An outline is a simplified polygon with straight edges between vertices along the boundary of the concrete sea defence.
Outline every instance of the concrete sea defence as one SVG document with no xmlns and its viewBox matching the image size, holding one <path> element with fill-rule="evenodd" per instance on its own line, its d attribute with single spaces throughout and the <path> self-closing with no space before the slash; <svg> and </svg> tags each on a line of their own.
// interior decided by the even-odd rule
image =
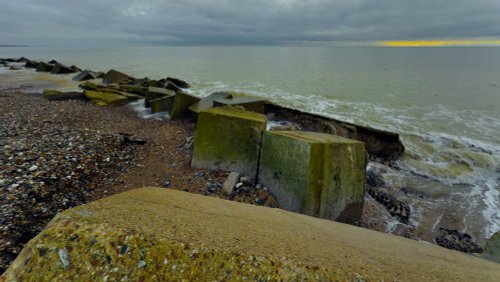
<svg viewBox="0 0 500 282">
<path fill-rule="evenodd" d="M 200 99 L 184 92 L 183 89 L 170 81 L 166 81 L 162 86 L 160 81 L 150 81 L 147 79 L 136 79 L 127 75 L 123 76 L 110 72 L 113 74 L 110 79 L 116 79 L 115 82 L 111 82 L 107 85 L 103 85 L 99 83 L 87 83 L 81 86 L 86 89 L 84 93 L 85 98 L 103 106 L 112 105 L 121 105 L 140 98 L 145 97 L 152 92 L 156 93 L 160 92 L 159 98 L 154 99 L 149 101 L 152 111 L 157 112 L 169 111 L 171 119 L 179 118 L 189 116 L 196 117 L 197 114 L 199 121 L 207 112 L 217 112 L 218 116 L 226 116 L 218 122 L 209 122 L 204 125 L 224 124 L 227 120 L 227 112 L 240 112 L 236 115 L 233 115 L 233 119 L 239 117 L 257 114 L 250 111 L 260 112 L 264 112 L 268 114 L 274 114 L 274 117 L 279 116 L 284 113 L 293 113 L 295 110 L 285 109 L 273 111 L 268 109 L 279 109 L 277 105 L 266 104 L 260 101 L 252 101 L 252 99 L 243 99 L 236 97 L 218 97 L 209 102 L 213 106 L 209 106 L 202 110 L 193 111 L 204 99 Z M 399 136 L 388 134 L 374 130 L 329 120 L 321 117 L 310 115 L 306 113 L 300 113 L 296 115 L 303 118 L 295 121 L 301 125 L 300 131 L 307 127 L 312 128 L 316 131 L 324 131 L 320 127 L 330 128 L 340 135 L 346 135 L 365 140 L 372 145 L 368 145 L 371 158 L 391 159 L 402 152 L 402 146 L 398 147 Z M 341 202 L 348 198 L 351 198 L 351 202 L 358 206 L 355 213 L 360 213 L 364 191 L 363 187 L 364 181 L 364 149 L 355 150 L 360 157 L 353 158 L 358 161 L 352 163 L 360 164 L 359 167 L 363 173 L 355 177 L 357 184 L 348 189 L 350 191 L 358 191 L 351 196 L 342 196 Z M 330 156 L 331 157 L 319 158 L 319 164 L 312 165 L 327 175 L 332 168 L 323 164 L 324 163 L 332 160 L 336 160 L 340 163 L 350 163 L 349 158 L 343 159 L 340 155 Z M 327 184 L 311 185 L 316 188 L 310 189 L 320 195 L 323 191 L 335 191 L 351 185 L 341 185 L 336 188 L 330 189 Z M 306 212 L 299 210 L 296 211 L 307 213 L 312 215 L 339 220 L 339 213 L 335 211 L 335 216 L 325 216 L 320 214 L 322 202 L 313 206 L 314 213 Z M 218 133 L 221 135 L 238 135 L 234 127 L 222 127 L 216 130 L 205 130 L 205 132 Z M 233 146 L 237 154 L 239 149 L 242 149 L 237 146 L 240 142 L 251 141 L 254 147 L 260 147 L 260 139 L 257 133 L 256 138 L 242 139 Z M 47 90 L 47 100 L 50 96 L 59 99 L 73 98 L 75 95 L 68 93 L 52 93 L 49 95 Z M 245 174 L 250 175 L 254 178 L 258 178 L 259 165 L 258 163 L 255 169 L 253 164 Z M 210 137 L 206 144 L 211 144 L 217 147 L 226 148 L 222 141 L 225 140 L 216 140 Z M 222 157 L 230 161 L 234 158 L 223 155 L 223 151 L 213 159 L 214 163 L 219 164 Z M 255 155 L 257 159 L 265 157 L 267 153 L 262 154 L 262 150 L 257 149 Z M 310 134 L 303 131 L 297 133 L 291 132 L 287 132 L 288 137 L 295 135 L 305 135 Z M 341 179 L 341 170 L 333 174 L 333 178 Z M 162 91 L 157 91 L 152 88 L 158 83 Z M 348 220 L 341 221 L 351 222 L 357 217 L 351 215 Z M 262 129 L 256 131 L 271 135 L 276 133 L 266 132 Z M 280 184 L 266 185 L 272 190 Z M 245 104 L 260 105 L 254 108 L 244 106 Z M 163 93 L 163 89 L 175 93 L 171 95 Z M 215 165 L 210 165 L 206 167 L 214 169 L 221 168 Z M 275 148 L 271 152 L 285 148 L 288 146 L 283 146 Z M 226 170 L 240 170 L 242 169 L 226 167 Z M 172 111 L 177 100 L 177 111 Z M 158 106 L 153 105 L 158 100 L 162 103 Z M 244 126 L 236 126 L 239 128 L 244 128 L 248 126 L 247 121 Z M 197 141 L 201 138 L 195 137 L 195 152 Z M 339 206 L 338 201 L 332 206 L 335 208 Z M 295 171 L 292 170 L 287 172 L 292 176 Z M 344 152 L 352 151 L 352 149 L 340 150 Z M 320 149 L 324 151 L 333 151 L 331 149 Z M 232 107 L 221 108 L 230 104 Z M 315 179 L 322 178 L 315 176 L 311 179 Z M 284 200 L 281 196 L 277 200 Z M 259 110 L 266 107 L 268 110 Z M 304 167 L 306 167 L 311 164 L 305 164 Z M 315 123 L 320 125 L 314 127 Z M 245 137 L 244 133 L 239 135 Z M 284 185 L 288 188 L 290 184 Z M 352 172 L 354 170 L 344 170 Z M 287 208 L 285 204 L 281 206 Z M 307 139 L 302 136 L 301 139 Z M 361 205 L 359 200 L 361 196 Z M 331 205 L 328 202 L 326 206 Z M 165 104 L 166 100 L 170 101 Z M 395 142 L 394 136 L 397 137 Z M 293 120 L 292 116 L 289 120 Z M 205 134 L 201 134 L 202 138 Z M 348 141 L 356 143 L 352 140 Z M 287 156 L 287 152 L 283 155 Z M 262 160 L 260 165 L 262 168 Z M 328 146 L 322 145 L 327 148 Z"/>
<path fill-rule="evenodd" d="M 142 188 L 113 196 L 82 206 L 68 210 L 56 216 L 43 232 L 30 241 L 4 275 L 5 281 L 65 281 L 69 280 L 93 281 L 97 278 L 107 280 L 154 281 L 169 281 L 181 279 L 226 280 L 248 279 L 273 281 L 278 280 L 364 281 L 368 280 L 435 281 L 494 281 L 500 277 L 500 265 L 495 263 L 423 242 L 419 242 L 352 226 L 280 210 L 254 206 L 161 188 Z"/>
</svg>

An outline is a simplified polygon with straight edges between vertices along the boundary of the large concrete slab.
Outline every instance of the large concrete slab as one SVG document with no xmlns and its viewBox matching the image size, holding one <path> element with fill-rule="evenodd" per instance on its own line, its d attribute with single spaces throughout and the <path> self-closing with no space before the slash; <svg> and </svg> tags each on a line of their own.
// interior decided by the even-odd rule
<svg viewBox="0 0 500 282">
<path fill-rule="evenodd" d="M 262 132 L 266 127 L 267 119 L 265 115 L 229 107 L 214 108 L 201 112 L 198 117 L 197 126 L 195 132 L 195 137 L 192 161 L 191 165 L 193 168 L 218 169 L 239 172 L 254 178 L 256 177 Z"/>
<path fill-rule="evenodd" d="M 258 181 L 269 188 L 277 198 L 281 208 L 318 217 L 350 223 L 355 223 L 360 219 L 363 205 L 365 177 L 365 148 L 362 142 L 328 134 L 297 131 L 265 131 L 263 138 Z"/>
<path fill-rule="evenodd" d="M 194 280 L 213 281 L 229 280 L 272 281 L 382 281 L 497 281 L 500 276 L 500 264 L 481 259 L 424 242 L 420 242 L 343 224 L 279 210 L 234 202 L 162 188 L 143 188 L 120 194 L 63 212 L 56 217 L 43 232 L 29 242 L 5 274 L 4 281 L 165 281 Z"/>
<path fill-rule="evenodd" d="M 200 101 L 200 98 L 189 94 L 182 91 L 177 91 L 175 97 L 172 107 L 169 113 L 170 119 L 174 119 L 186 116 L 187 112 L 189 108 L 190 107 Z"/>
</svg>

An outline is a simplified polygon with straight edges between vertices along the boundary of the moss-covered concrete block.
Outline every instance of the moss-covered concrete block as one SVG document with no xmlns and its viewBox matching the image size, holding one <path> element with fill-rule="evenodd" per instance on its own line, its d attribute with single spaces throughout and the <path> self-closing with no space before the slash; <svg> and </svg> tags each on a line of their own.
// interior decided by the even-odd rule
<svg viewBox="0 0 500 282">
<path fill-rule="evenodd" d="M 489 239 L 485 246 L 484 251 L 482 256 L 487 259 L 495 262 L 500 263 L 500 231 L 498 231 Z"/>
<path fill-rule="evenodd" d="M 54 65 L 43 62 L 40 62 L 37 67 L 36 71 L 39 72 L 50 72 L 54 69 Z"/>
<path fill-rule="evenodd" d="M 241 281 L 435 281 L 497 281 L 500 276 L 499 264 L 430 244 L 361 228 L 279 210 L 234 202 L 169 189 L 149 187 L 130 191 L 67 210 L 56 216 L 40 234 L 28 242 L 22 251 L 0 279 L 0 281 Z"/>
<path fill-rule="evenodd" d="M 163 97 L 171 96 L 175 96 L 175 92 L 174 91 L 163 88 L 157 87 L 148 87 L 147 91 L 145 95 L 145 105 L 146 109 L 151 107 L 150 102 L 153 100 Z"/>
<path fill-rule="evenodd" d="M 113 105 L 124 105 L 129 102 L 137 100 L 141 98 L 141 96 L 134 94 L 123 92 L 116 91 L 110 92 L 104 92 L 85 90 L 84 93 L 85 97 L 98 105 L 102 106 Z"/>
<path fill-rule="evenodd" d="M 171 110 L 175 97 L 176 96 L 165 96 L 150 101 L 150 103 L 151 113 L 168 112 Z"/>
<path fill-rule="evenodd" d="M 266 127 L 267 119 L 265 115 L 251 112 L 229 107 L 215 108 L 204 111 L 199 114 L 195 135 L 194 148 L 191 166 L 194 168 L 217 169 L 240 172 L 255 178 L 256 174 L 262 134 Z"/>
<path fill-rule="evenodd" d="M 293 131 L 268 131 L 264 133 L 262 146 L 258 181 L 267 186 L 277 198 L 282 208 L 292 211 L 328 219 L 350 223 L 354 223 L 360 219 L 364 196 L 365 170 L 365 148 L 362 142 L 327 134 L 320 133 Z"/>
<path fill-rule="evenodd" d="M 182 117 L 186 115 L 189 108 L 190 107 L 196 103 L 200 101 L 200 98 L 189 94 L 182 91 L 177 91 L 175 97 L 171 110 L 169 113 L 170 119 L 174 119 Z"/>
<path fill-rule="evenodd" d="M 238 106 L 242 107 L 247 110 L 260 113 L 264 113 L 264 105 L 267 101 L 259 98 L 249 97 L 235 97 L 233 98 L 218 99 L 214 101 L 214 106 L 218 107 L 223 106 Z"/>
</svg>

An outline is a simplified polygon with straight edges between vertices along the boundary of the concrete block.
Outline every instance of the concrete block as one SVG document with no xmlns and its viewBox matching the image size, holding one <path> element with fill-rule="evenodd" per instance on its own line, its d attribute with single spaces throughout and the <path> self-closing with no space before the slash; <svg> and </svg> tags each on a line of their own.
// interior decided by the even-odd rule
<svg viewBox="0 0 500 282">
<path fill-rule="evenodd" d="M 171 110 L 169 113 L 170 119 L 175 119 L 180 117 L 185 116 L 190 106 L 200 101 L 200 98 L 194 96 L 186 93 L 182 91 L 177 91 L 176 94 Z"/>
<path fill-rule="evenodd" d="M 238 106 L 242 107 L 246 110 L 260 113 L 264 113 L 264 103 L 267 101 L 259 98 L 249 97 L 235 97 L 233 98 L 218 99 L 214 101 L 214 106 L 218 107 L 223 106 Z"/>
<path fill-rule="evenodd" d="M 263 138 L 258 181 L 269 188 L 276 197 L 281 207 L 288 210 L 318 217 L 349 223 L 354 223 L 360 219 L 364 196 L 365 170 L 366 163 L 364 143 L 332 135 L 320 133 L 293 131 L 265 131 Z"/>
<path fill-rule="evenodd" d="M 151 113 L 167 112 L 171 110 L 175 97 L 176 96 L 164 96 L 151 101 L 150 100 Z"/>
<path fill-rule="evenodd" d="M 153 100 L 163 97 L 169 96 L 173 96 L 175 95 L 175 91 L 169 90 L 164 88 L 154 87 L 148 87 L 147 92 L 145 96 L 145 107 L 147 108 L 151 107 L 150 102 Z"/>
<path fill-rule="evenodd" d="M 198 102 L 190 107 L 189 106 L 189 110 L 197 114 L 198 114 L 202 111 L 207 110 L 213 107 L 214 107 L 214 101 L 219 99 L 223 99 L 232 98 L 232 95 L 228 93 L 222 92 L 215 92 L 217 93 L 213 93 L 208 96 L 203 98 Z"/>
<path fill-rule="evenodd" d="M 191 166 L 194 168 L 217 169 L 240 172 L 251 177 L 255 178 L 256 174 L 262 133 L 266 127 L 267 119 L 265 115 L 228 107 L 214 108 L 201 112 L 198 117 L 198 121 L 195 133 L 194 149 Z"/>
<path fill-rule="evenodd" d="M 489 239 L 485 246 L 484 251 L 482 256 L 486 259 L 499 263 L 500 263 L 500 231 L 498 231 Z"/>
</svg>

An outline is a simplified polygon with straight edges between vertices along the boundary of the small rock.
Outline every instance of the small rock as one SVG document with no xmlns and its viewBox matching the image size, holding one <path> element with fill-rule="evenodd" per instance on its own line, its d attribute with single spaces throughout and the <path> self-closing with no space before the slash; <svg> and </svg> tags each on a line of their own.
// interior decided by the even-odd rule
<svg viewBox="0 0 500 282">
<path fill-rule="evenodd" d="M 237 189 L 241 188 L 244 184 L 241 182 L 239 182 L 235 185 L 236 189 Z"/>
<path fill-rule="evenodd" d="M 265 203 L 264 200 L 263 200 L 260 198 L 255 198 L 255 202 L 259 205 L 263 205 Z"/>
<path fill-rule="evenodd" d="M 64 268 L 67 268 L 70 264 L 70 254 L 64 249 L 59 249 L 58 253 L 60 261 L 62 262 Z"/>
<path fill-rule="evenodd" d="M 30 167 L 29 170 L 31 172 L 32 172 L 38 169 L 38 166 L 34 165 Z"/>
<path fill-rule="evenodd" d="M 164 188 L 165 186 L 165 188 L 168 187 L 169 187 L 170 183 L 170 181 L 168 180 L 164 180 L 162 184 Z"/>
<path fill-rule="evenodd" d="M 237 182 L 239 178 L 240 174 L 239 172 L 231 172 L 228 176 L 223 185 L 223 189 L 227 194 L 231 194 L 234 192 L 234 188 L 236 184 L 237 186 Z"/>
<path fill-rule="evenodd" d="M 254 187 L 259 190 L 263 188 L 262 184 L 259 183 Z"/>
<path fill-rule="evenodd" d="M 242 182 L 244 184 L 248 185 L 253 186 L 254 183 L 251 177 L 245 176 L 244 176 L 240 178 L 240 182 Z"/>
<path fill-rule="evenodd" d="M 210 193 L 214 193 L 217 189 L 217 184 L 213 182 L 209 182 L 208 184 L 207 191 Z"/>
<path fill-rule="evenodd" d="M 142 268 L 146 266 L 146 262 L 142 260 L 141 259 L 138 263 L 138 268 Z"/>
</svg>

